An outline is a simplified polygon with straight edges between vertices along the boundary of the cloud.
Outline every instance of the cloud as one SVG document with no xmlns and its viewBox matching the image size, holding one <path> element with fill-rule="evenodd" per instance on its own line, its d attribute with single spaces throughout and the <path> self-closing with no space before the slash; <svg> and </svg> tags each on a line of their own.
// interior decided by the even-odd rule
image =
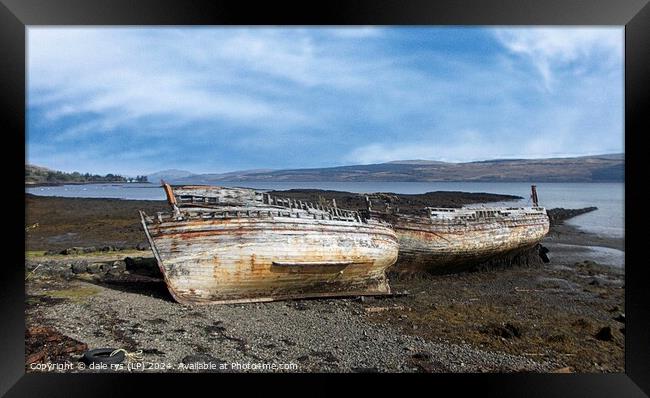
<svg viewBox="0 0 650 398">
<path fill-rule="evenodd" d="M 329 46 L 338 39 L 375 37 L 381 29 L 369 27 L 332 29 L 208 29 L 42 28 L 29 28 L 28 35 L 29 106 L 46 108 L 45 117 L 52 121 L 89 114 L 95 119 L 92 123 L 73 127 L 60 133 L 58 140 L 74 139 L 80 134 L 93 132 L 88 127 L 94 124 L 110 130 L 137 125 L 144 119 L 156 117 L 156 124 L 173 119 L 176 124 L 215 121 L 256 128 L 262 125 L 271 124 L 285 131 L 300 128 L 307 129 L 323 122 L 316 111 L 296 105 L 296 91 L 322 88 L 346 91 L 371 86 L 374 80 L 368 73 L 374 66 L 349 52 L 333 51 L 315 40 L 320 37 L 330 37 Z"/>
<path fill-rule="evenodd" d="M 375 26 L 365 26 L 361 27 L 357 26 L 342 26 L 337 29 L 335 29 L 328 31 L 332 36 L 346 39 L 350 38 L 354 39 L 361 38 L 378 38 L 383 36 L 383 32 L 382 28 Z"/>
<path fill-rule="evenodd" d="M 229 71 L 219 67 L 219 63 L 208 71 L 195 64 L 185 64 L 183 51 L 170 38 L 151 36 L 138 30 L 108 29 L 51 29 L 29 28 L 29 73 L 30 105 L 48 105 L 47 118 L 56 119 L 83 114 L 93 114 L 106 120 L 106 124 L 118 126 L 143 117 L 154 116 L 190 121 L 215 118 L 251 125 L 271 121 L 283 121 L 296 124 L 308 122 L 309 117 L 283 107 L 281 103 L 227 88 Z M 171 38 L 174 32 L 169 32 Z"/>
<path fill-rule="evenodd" d="M 618 30 L 568 29 L 480 29 L 356 27 L 352 28 L 35 28 L 28 28 L 28 159 L 47 166 L 91 171 L 101 166 L 107 172 L 150 170 L 170 167 L 210 171 L 229 171 L 238 169 L 315 167 L 417 158 L 440 160 L 473 160 L 501 156 L 525 157 L 540 154 L 622 148 L 622 60 L 616 54 L 614 41 L 623 37 Z M 610 44 L 594 43 L 597 36 Z"/>
<path fill-rule="evenodd" d="M 611 69 L 620 68 L 623 55 L 623 28 L 567 28 L 547 27 L 545 28 L 504 28 L 494 30 L 494 35 L 501 44 L 512 53 L 525 58 L 531 62 L 542 77 L 546 88 L 551 89 L 556 83 L 555 74 L 565 67 L 579 62 L 605 69 Z M 576 74 L 585 71 L 579 65 L 571 71 Z"/>
</svg>

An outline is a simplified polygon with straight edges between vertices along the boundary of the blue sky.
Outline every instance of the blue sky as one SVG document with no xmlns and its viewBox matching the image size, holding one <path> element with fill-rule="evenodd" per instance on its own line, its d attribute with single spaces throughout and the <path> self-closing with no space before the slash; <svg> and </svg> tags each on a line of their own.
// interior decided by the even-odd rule
<svg viewBox="0 0 650 398">
<path fill-rule="evenodd" d="M 234 170 L 321 167 L 412 159 L 467 161 L 501 158 L 534 158 L 623 152 L 623 27 L 483 27 L 364 27 L 224 28 L 202 27 L 172 28 L 90 28 L 32 27 L 28 29 L 27 162 L 60 170 L 133 175 L 174 168 L 200 172 L 225 172 Z"/>
</svg>

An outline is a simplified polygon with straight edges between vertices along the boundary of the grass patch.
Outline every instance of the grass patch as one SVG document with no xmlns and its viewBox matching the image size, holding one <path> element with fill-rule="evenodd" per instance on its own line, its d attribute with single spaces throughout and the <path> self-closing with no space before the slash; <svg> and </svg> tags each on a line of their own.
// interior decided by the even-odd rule
<svg viewBox="0 0 650 398">
<path fill-rule="evenodd" d="M 26 257 L 29 258 L 42 257 L 46 255 L 46 251 L 26 251 L 25 254 Z"/>
<path fill-rule="evenodd" d="M 44 295 L 54 298 L 67 299 L 75 301 L 81 301 L 86 298 L 94 295 L 99 293 L 99 289 L 94 288 L 90 287 L 79 287 L 75 288 L 60 290 L 50 291 L 45 293 Z"/>
</svg>

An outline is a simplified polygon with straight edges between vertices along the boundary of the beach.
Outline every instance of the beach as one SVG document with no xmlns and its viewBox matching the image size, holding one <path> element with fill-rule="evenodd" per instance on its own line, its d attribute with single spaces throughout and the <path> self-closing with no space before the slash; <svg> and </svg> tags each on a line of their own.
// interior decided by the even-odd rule
<svg viewBox="0 0 650 398">
<path fill-rule="evenodd" d="M 257 371 L 264 364 L 276 364 L 283 372 L 620 372 L 624 370 L 624 270 L 622 262 L 623 239 L 592 234 L 558 222 L 541 243 L 549 249 L 550 262 L 532 261 L 456 274 L 428 275 L 404 278 L 389 274 L 393 296 L 204 306 L 184 306 L 173 301 L 154 262 L 136 212 L 141 209 L 151 214 L 169 209 L 166 202 L 26 196 L 26 275 L 27 371 L 42 371 L 32 365 L 48 362 L 76 362 L 85 349 L 106 347 L 123 348 L 130 352 L 141 350 L 145 363 L 156 364 L 146 371 L 203 371 L 189 364 L 220 364 L 210 371 Z M 501 200 L 493 197 L 472 198 L 459 195 L 445 198 L 457 204 Z"/>
</svg>

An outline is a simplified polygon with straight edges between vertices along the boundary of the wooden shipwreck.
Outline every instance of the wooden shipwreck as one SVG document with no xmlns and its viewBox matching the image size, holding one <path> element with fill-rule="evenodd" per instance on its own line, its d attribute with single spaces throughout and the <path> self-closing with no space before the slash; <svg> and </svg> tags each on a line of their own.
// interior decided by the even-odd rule
<svg viewBox="0 0 650 398">
<path fill-rule="evenodd" d="M 358 212 L 331 207 L 279 198 L 249 189 L 202 186 L 173 187 L 163 184 L 171 208 L 169 212 L 150 215 L 140 212 L 143 227 L 171 295 L 180 303 L 240 303 L 302 298 L 391 294 L 384 271 L 398 259 L 398 244 L 396 234 L 388 223 L 367 217 Z"/>
<path fill-rule="evenodd" d="M 368 211 L 376 217 L 389 221 L 397 234 L 400 247 L 397 264 L 390 270 L 402 273 L 407 273 L 424 271 L 432 273 L 458 272 L 487 261 L 514 256 L 536 246 L 549 231 L 549 218 L 545 209 L 538 206 L 536 189 L 533 185 L 531 197 L 533 201 L 533 207 L 489 207 L 467 208 L 425 208 L 418 214 L 402 214 L 391 210 L 383 211 L 373 211 L 368 203 Z"/>
</svg>

